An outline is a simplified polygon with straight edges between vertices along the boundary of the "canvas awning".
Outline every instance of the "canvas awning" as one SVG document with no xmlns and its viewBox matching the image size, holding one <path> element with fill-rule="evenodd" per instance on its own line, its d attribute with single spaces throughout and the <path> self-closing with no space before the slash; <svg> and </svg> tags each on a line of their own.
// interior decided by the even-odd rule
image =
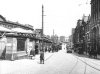
<svg viewBox="0 0 100 74">
<path fill-rule="evenodd" d="M 26 30 L 21 28 L 13 28 L 12 30 L 16 32 L 25 33 L 32 33 L 32 34 L 34 33 L 30 30 Z"/>
<path fill-rule="evenodd" d="M 13 31 L 9 29 L 2 26 L 0 26 L 0 31 L 9 32 L 13 32 Z"/>
<path fill-rule="evenodd" d="M 29 33 L 35 34 L 33 31 L 29 30 L 26 31 Z"/>
</svg>

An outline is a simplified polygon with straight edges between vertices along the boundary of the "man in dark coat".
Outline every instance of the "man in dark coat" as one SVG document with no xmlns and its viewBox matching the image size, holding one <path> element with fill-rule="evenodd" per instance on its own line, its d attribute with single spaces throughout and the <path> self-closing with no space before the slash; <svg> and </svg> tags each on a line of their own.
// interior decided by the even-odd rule
<svg viewBox="0 0 100 74">
<path fill-rule="evenodd" d="M 40 52 L 40 64 L 42 64 L 43 63 L 44 65 L 44 51 L 42 49 Z"/>
</svg>

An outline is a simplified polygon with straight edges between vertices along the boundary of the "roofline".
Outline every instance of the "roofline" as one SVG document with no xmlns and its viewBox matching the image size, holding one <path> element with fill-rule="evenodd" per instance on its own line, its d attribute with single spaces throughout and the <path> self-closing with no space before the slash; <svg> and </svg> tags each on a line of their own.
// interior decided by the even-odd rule
<svg viewBox="0 0 100 74">
<path fill-rule="evenodd" d="M 20 26 L 31 29 L 31 30 L 35 30 L 34 29 L 24 25 L 15 23 L 14 22 L 4 21 L 0 21 L 0 22 L 5 23 L 16 25 Z"/>
</svg>

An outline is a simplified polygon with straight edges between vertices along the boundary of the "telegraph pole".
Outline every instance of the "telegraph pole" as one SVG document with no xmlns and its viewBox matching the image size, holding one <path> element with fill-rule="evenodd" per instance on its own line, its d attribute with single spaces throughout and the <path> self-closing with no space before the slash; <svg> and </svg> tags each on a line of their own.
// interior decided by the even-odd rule
<svg viewBox="0 0 100 74">
<path fill-rule="evenodd" d="M 42 49 L 44 53 L 43 44 L 43 40 L 44 34 L 43 36 L 44 32 L 44 6 L 42 4 Z"/>
<path fill-rule="evenodd" d="M 43 37 L 44 25 L 44 6 L 42 4 L 42 35 Z"/>
<path fill-rule="evenodd" d="M 40 49 L 40 64 L 43 63 L 44 65 L 44 40 L 43 42 L 44 36 L 43 32 L 44 28 L 44 19 L 43 21 L 44 13 L 44 8 L 42 4 L 42 31 L 41 35 L 42 41 L 42 49 Z"/>
<path fill-rule="evenodd" d="M 44 6 L 42 4 L 42 50 L 43 48 L 43 44 L 44 44 L 43 40 L 44 36 L 44 16 L 47 16 L 45 15 L 44 14 Z M 44 50 L 43 49 L 43 51 L 44 51 Z"/>
<path fill-rule="evenodd" d="M 54 28 L 53 30 L 53 43 L 54 41 Z"/>
</svg>

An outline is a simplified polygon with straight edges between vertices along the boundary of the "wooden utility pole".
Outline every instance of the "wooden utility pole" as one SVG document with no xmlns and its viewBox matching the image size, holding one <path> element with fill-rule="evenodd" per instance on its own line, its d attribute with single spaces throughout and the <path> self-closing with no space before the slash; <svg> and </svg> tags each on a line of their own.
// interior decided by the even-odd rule
<svg viewBox="0 0 100 74">
<path fill-rule="evenodd" d="M 44 41 L 43 43 L 44 33 L 44 6 L 42 4 L 42 50 L 44 53 L 44 47 L 43 49 Z"/>
<path fill-rule="evenodd" d="M 40 49 L 40 64 L 42 64 L 43 63 L 44 65 L 44 40 L 43 42 L 44 38 L 43 30 L 44 28 L 44 24 L 43 20 L 44 12 L 43 10 L 44 8 L 42 4 L 42 32 L 41 36 L 42 40 L 42 49 Z"/>
<path fill-rule="evenodd" d="M 43 19 L 44 15 L 44 6 L 42 4 L 42 35 L 43 37 L 44 25 L 44 17 Z"/>
<path fill-rule="evenodd" d="M 54 36 L 55 38 L 54 33 L 54 28 L 53 31 L 53 43 L 54 41 Z"/>
</svg>

